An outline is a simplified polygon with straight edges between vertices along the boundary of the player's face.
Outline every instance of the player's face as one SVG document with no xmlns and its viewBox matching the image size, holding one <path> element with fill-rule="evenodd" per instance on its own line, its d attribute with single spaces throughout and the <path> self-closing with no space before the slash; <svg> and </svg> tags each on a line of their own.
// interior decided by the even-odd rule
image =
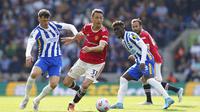
<svg viewBox="0 0 200 112">
<path fill-rule="evenodd" d="M 117 36 L 119 38 L 123 38 L 124 32 L 124 28 L 122 26 L 116 25 L 117 26 L 113 27 L 114 32 Z"/>
<path fill-rule="evenodd" d="M 94 15 L 92 17 L 92 21 L 93 25 L 100 26 L 102 25 L 103 21 L 104 18 L 102 13 L 94 13 Z"/>
<path fill-rule="evenodd" d="M 46 18 L 42 16 L 43 17 L 38 17 L 38 20 L 40 24 L 43 28 L 48 28 L 48 26 L 49 18 Z"/>
<path fill-rule="evenodd" d="M 140 33 L 141 29 L 141 24 L 140 26 L 139 22 L 133 22 L 132 25 L 132 30 L 138 34 Z"/>
</svg>

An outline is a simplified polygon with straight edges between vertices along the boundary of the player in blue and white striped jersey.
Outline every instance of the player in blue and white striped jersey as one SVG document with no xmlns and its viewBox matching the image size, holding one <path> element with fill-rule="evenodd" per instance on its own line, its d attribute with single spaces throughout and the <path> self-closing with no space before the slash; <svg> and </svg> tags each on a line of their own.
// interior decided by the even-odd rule
<svg viewBox="0 0 200 112">
<path fill-rule="evenodd" d="M 67 30 L 71 30 L 75 36 L 78 32 L 74 26 L 74 25 L 63 23 L 59 23 L 54 21 L 50 21 L 50 17 L 51 15 L 49 11 L 45 9 L 41 9 L 38 13 L 38 18 L 39 24 L 31 33 L 28 39 L 28 41 L 26 51 L 26 65 L 30 67 L 33 63 L 33 57 L 31 56 L 31 52 L 35 42 L 37 46 L 38 56 L 37 60 L 33 67 L 30 75 L 27 81 L 25 89 L 25 95 L 24 99 L 20 105 L 20 108 L 23 109 L 25 108 L 28 102 L 29 98 L 29 93 L 32 87 L 32 85 L 35 81 L 35 79 L 43 73 L 48 72 L 49 77 L 49 84 L 45 87 L 44 87 L 42 91 L 33 101 L 34 106 L 33 110 L 38 111 L 38 107 L 40 100 L 46 96 L 51 91 L 56 87 L 59 82 L 62 63 L 61 58 L 61 51 L 59 39 L 60 37 L 60 31 L 64 29 Z"/>
<path fill-rule="evenodd" d="M 111 108 L 118 109 L 123 109 L 123 99 L 127 91 L 128 87 L 128 81 L 132 80 L 136 80 L 137 82 L 142 76 L 145 81 L 145 82 L 149 84 L 155 88 L 160 94 L 162 94 L 165 99 L 165 104 L 163 108 L 163 109 L 167 109 L 170 105 L 174 103 L 174 100 L 169 97 L 169 96 L 160 83 L 153 78 L 154 74 L 154 59 L 150 52 L 148 51 L 147 47 L 140 37 L 135 33 L 130 31 L 125 31 L 125 26 L 123 22 L 121 21 L 115 21 L 112 26 L 114 30 L 114 32 L 117 36 L 122 42 L 122 43 L 125 47 L 131 54 L 132 60 L 134 57 L 135 61 L 135 64 L 130 67 L 120 78 L 120 86 L 118 92 L 118 101 L 115 105 L 111 106 Z"/>
</svg>

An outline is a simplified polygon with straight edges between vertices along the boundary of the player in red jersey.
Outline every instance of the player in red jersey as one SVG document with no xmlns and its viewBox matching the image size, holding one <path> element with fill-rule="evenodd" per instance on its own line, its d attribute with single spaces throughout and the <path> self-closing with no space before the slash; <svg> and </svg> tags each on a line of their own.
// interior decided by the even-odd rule
<svg viewBox="0 0 200 112">
<path fill-rule="evenodd" d="M 183 89 L 184 88 L 178 88 L 173 86 L 166 82 L 162 82 L 161 67 L 161 66 L 163 62 L 162 58 L 158 51 L 158 47 L 156 43 L 152 37 L 147 31 L 143 29 L 142 25 L 142 21 L 139 19 L 133 19 L 131 22 L 132 30 L 135 32 L 141 37 L 145 44 L 147 44 L 147 45 L 150 50 L 150 51 L 154 57 L 155 61 L 155 66 L 154 64 L 155 72 L 155 79 L 160 82 L 161 82 L 162 86 L 167 90 L 171 90 L 176 93 L 178 94 L 179 101 L 180 103 L 182 99 Z M 152 104 L 150 85 L 148 84 L 143 84 L 143 88 L 144 88 L 147 99 L 145 103 L 143 104 Z"/>
<path fill-rule="evenodd" d="M 98 77 L 102 71 L 104 67 L 105 63 L 107 49 L 108 43 L 108 37 L 109 33 L 107 29 L 107 28 L 102 25 L 104 17 L 103 16 L 103 11 L 100 9 L 94 9 L 91 14 L 91 19 L 92 23 L 86 24 L 82 29 L 77 35 L 73 37 L 69 37 L 62 40 L 65 44 L 68 44 L 72 42 L 72 41 L 79 40 L 83 39 L 85 37 L 84 45 L 83 46 L 80 52 L 80 56 L 78 60 L 73 66 L 70 70 L 68 74 L 65 78 L 63 82 L 65 86 L 66 86 L 77 91 L 77 92 L 73 100 L 68 106 L 68 110 L 70 111 L 74 111 L 75 103 L 78 103 L 85 94 L 88 88 Z M 85 79 L 80 87 L 76 84 L 74 80 L 76 80 L 80 75 L 85 75 Z"/>
</svg>

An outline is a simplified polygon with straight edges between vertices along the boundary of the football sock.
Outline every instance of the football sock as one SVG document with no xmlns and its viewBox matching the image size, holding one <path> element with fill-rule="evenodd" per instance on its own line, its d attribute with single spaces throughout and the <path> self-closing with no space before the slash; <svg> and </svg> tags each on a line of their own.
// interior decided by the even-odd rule
<svg viewBox="0 0 200 112">
<path fill-rule="evenodd" d="M 179 90 L 180 89 L 173 86 L 166 82 L 161 82 L 162 85 L 164 89 L 169 90 L 170 90 L 177 93 Z"/>
<path fill-rule="evenodd" d="M 73 100 L 73 103 L 78 103 L 81 99 L 86 93 L 87 92 L 83 92 L 81 88 L 77 91 L 77 92 Z"/>
<path fill-rule="evenodd" d="M 51 88 L 49 84 L 47 86 L 43 88 L 42 92 L 35 98 L 37 100 L 35 101 L 39 101 L 49 94 L 53 89 L 54 88 Z"/>
<path fill-rule="evenodd" d="M 147 84 L 148 83 L 156 89 L 159 93 L 163 95 L 164 98 L 168 98 L 170 96 L 168 94 L 162 86 L 160 82 L 157 81 L 153 78 L 151 78 L 147 80 Z"/>
<path fill-rule="evenodd" d="M 146 98 L 146 102 L 152 102 L 151 95 L 151 86 L 148 84 L 147 84 L 143 85 L 143 86 L 147 100 Z"/>
<path fill-rule="evenodd" d="M 72 90 L 78 91 L 80 88 L 76 83 L 74 80 L 73 82 L 69 88 L 74 89 Z"/>
<path fill-rule="evenodd" d="M 34 80 L 30 75 L 29 77 L 26 84 L 25 91 L 25 98 L 28 99 L 29 98 L 29 94 L 33 84 L 35 82 L 35 78 Z"/>
<path fill-rule="evenodd" d="M 124 77 L 120 77 L 120 86 L 118 92 L 118 97 L 117 95 L 118 99 L 118 103 L 123 103 L 124 96 L 126 95 L 128 87 L 128 82 Z"/>
</svg>

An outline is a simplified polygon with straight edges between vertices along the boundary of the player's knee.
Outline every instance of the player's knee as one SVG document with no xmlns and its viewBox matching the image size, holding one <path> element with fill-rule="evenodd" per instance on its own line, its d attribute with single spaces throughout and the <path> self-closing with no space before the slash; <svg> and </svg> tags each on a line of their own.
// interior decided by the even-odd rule
<svg viewBox="0 0 200 112">
<path fill-rule="evenodd" d="M 89 86 L 89 84 L 88 83 L 84 83 L 83 82 L 82 87 L 83 90 L 87 90 Z"/>
<path fill-rule="evenodd" d="M 37 79 L 38 73 L 36 72 L 32 72 L 31 74 L 31 78 L 35 79 L 36 77 Z"/>
<path fill-rule="evenodd" d="M 55 82 L 54 82 L 50 84 L 50 87 L 53 89 L 57 87 L 57 83 Z"/>
<path fill-rule="evenodd" d="M 126 78 L 122 76 L 120 77 L 120 81 L 122 81 L 126 80 Z"/>
<path fill-rule="evenodd" d="M 140 81 L 144 86 L 146 83 L 146 81 L 144 77 L 142 77 L 141 76 Z"/>
<path fill-rule="evenodd" d="M 71 84 L 73 84 L 69 81 L 64 80 L 63 83 L 64 86 L 70 87 Z"/>
<path fill-rule="evenodd" d="M 144 75 L 143 79 L 143 83 L 147 83 L 146 82 L 149 78 L 153 78 L 148 75 Z"/>
<path fill-rule="evenodd" d="M 158 82 L 162 82 L 162 78 L 160 79 L 161 78 L 156 78 L 156 79 Z"/>
</svg>

